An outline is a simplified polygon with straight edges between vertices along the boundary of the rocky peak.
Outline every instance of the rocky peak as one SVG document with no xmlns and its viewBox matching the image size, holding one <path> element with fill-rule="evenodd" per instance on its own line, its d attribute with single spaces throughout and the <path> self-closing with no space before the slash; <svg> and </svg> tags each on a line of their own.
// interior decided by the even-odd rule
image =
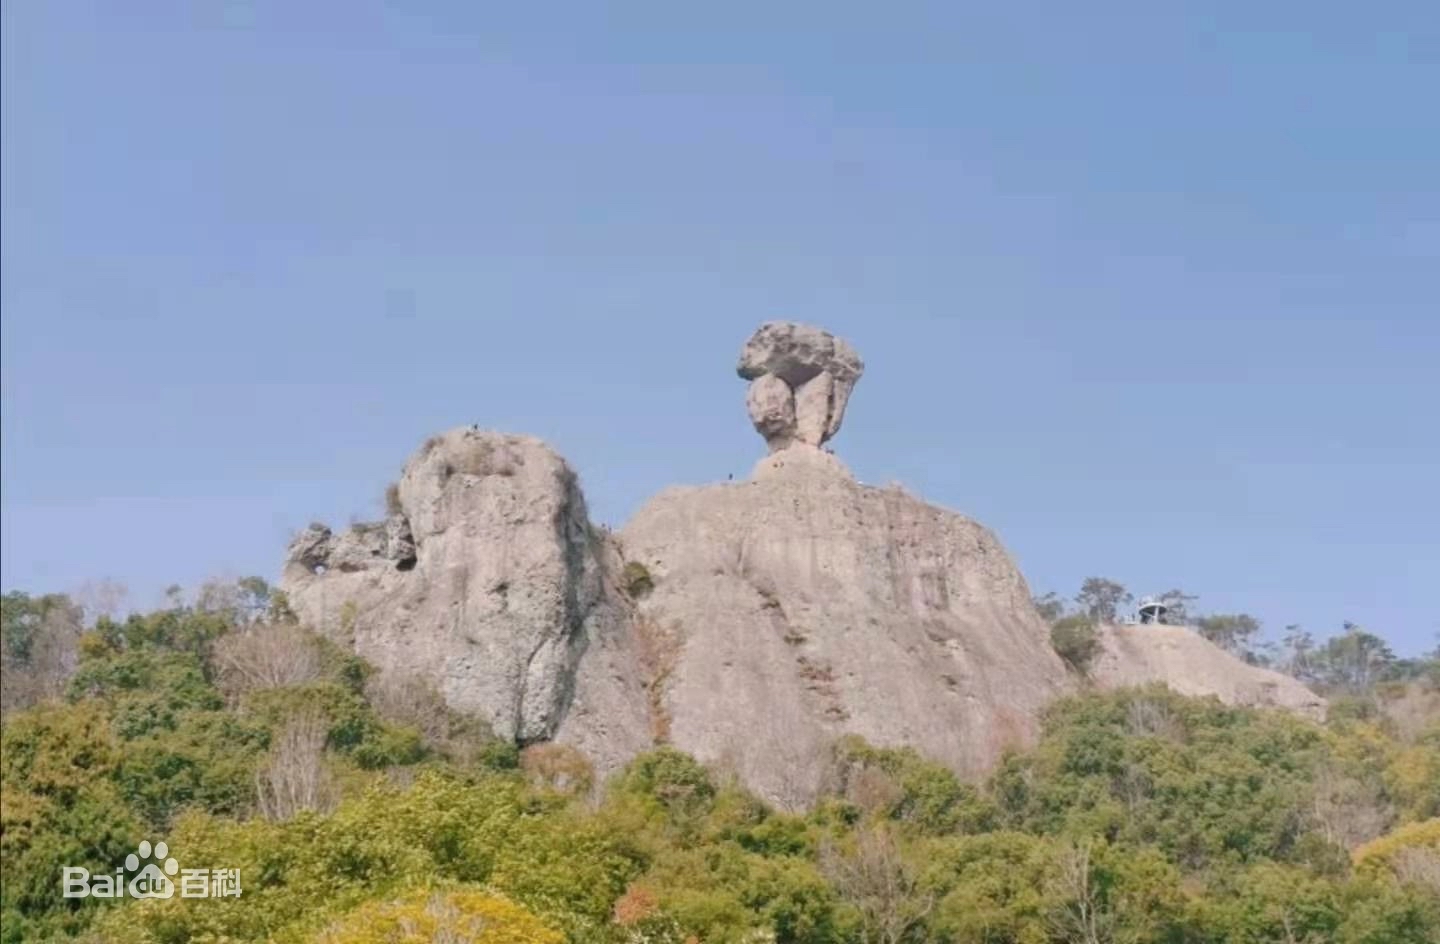
<svg viewBox="0 0 1440 944">
<path fill-rule="evenodd" d="M 526 742 L 551 736 L 568 706 L 575 667 L 591 624 L 611 618 L 602 581 L 603 542 L 592 530 L 574 472 L 552 449 L 534 438 L 462 428 L 429 438 L 408 462 L 392 491 L 390 515 L 383 521 L 356 524 L 337 535 L 321 524 L 310 525 L 291 544 L 282 586 L 300 617 L 386 670 L 430 678 L 454 708 L 481 714 L 500 735 Z"/>
</svg>

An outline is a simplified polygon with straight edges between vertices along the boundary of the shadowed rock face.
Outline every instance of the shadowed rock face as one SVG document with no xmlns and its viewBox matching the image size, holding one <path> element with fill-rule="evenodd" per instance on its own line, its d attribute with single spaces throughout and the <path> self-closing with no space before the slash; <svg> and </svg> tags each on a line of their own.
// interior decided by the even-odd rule
<svg viewBox="0 0 1440 944">
<path fill-rule="evenodd" d="M 796 445 L 821 446 L 839 431 L 848 399 L 863 370 L 863 363 L 851 345 L 821 329 L 789 322 L 770 322 L 758 329 L 744 346 L 736 372 L 751 383 L 747 393 L 747 407 L 752 421 L 773 453 Z"/>
</svg>

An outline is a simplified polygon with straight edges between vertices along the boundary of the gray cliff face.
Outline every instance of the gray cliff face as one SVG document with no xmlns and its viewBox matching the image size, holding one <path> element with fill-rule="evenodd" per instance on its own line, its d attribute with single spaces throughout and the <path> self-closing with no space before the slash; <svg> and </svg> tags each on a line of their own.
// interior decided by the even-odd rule
<svg viewBox="0 0 1440 944">
<path fill-rule="evenodd" d="M 462 429 L 431 438 L 406 464 L 397 488 L 398 507 L 384 523 L 357 525 L 338 535 L 313 525 L 293 541 L 282 585 L 299 617 L 382 667 L 421 674 L 434 680 L 452 707 L 486 717 L 499 735 L 527 742 L 552 736 L 573 697 L 577 662 L 593 636 L 618 619 L 602 580 L 603 541 L 592 533 L 575 475 L 559 456 L 536 439 Z"/>
<path fill-rule="evenodd" d="M 735 773 L 757 793 L 785 807 L 800 808 L 816 797 L 835 738 L 855 733 L 878 745 L 910 746 L 971 778 L 991 769 L 1006 749 L 1033 743 L 1045 705 L 1080 686 L 1056 655 L 1023 578 L 995 536 L 977 523 L 896 489 L 862 486 L 822 445 L 838 431 L 846 402 L 864 367 L 851 346 L 819 329 L 774 322 L 755 332 L 739 359 L 751 419 L 769 447 L 749 481 L 667 490 L 647 503 L 617 536 L 592 528 L 573 472 L 555 452 L 534 438 L 460 429 L 432 438 L 405 464 L 387 520 L 336 533 L 316 524 L 293 539 L 282 585 L 299 617 L 385 669 L 432 678 L 451 707 L 487 718 L 498 735 L 524 743 L 553 739 L 584 751 L 603 775 L 656 744 L 669 743 Z M 1318 714 L 1324 703 L 1294 680 L 1244 664 L 1183 627 L 1106 627 L 1090 680 L 1101 689 L 1161 681 L 1184 693 Z"/>
</svg>

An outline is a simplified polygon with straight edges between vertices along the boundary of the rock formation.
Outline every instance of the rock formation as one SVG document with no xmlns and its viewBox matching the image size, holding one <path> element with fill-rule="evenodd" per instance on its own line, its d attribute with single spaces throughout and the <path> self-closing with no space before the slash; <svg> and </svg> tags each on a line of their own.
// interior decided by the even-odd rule
<svg viewBox="0 0 1440 944">
<path fill-rule="evenodd" d="M 761 326 L 744 345 L 737 371 L 741 377 L 751 381 L 746 399 L 750 417 L 773 453 L 800 444 L 818 448 L 838 432 L 851 391 L 863 372 L 863 362 L 848 343 L 819 328 L 785 322 L 771 322 Z"/>
<path fill-rule="evenodd" d="M 620 533 L 624 553 L 653 576 L 654 590 L 636 605 L 635 631 L 664 667 L 652 708 L 655 726 L 674 744 L 705 761 L 733 768 L 750 787 L 785 806 L 801 806 L 815 795 L 829 746 L 839 735 L 854 733 L 883 746 L 909 745 L 971 777 L 989 770 L 1004 749 L 1032 741 L 1042 707 L 1074 686 L 1050 645 L 1048 630 L 1031 605 L 1027 585 L 992 533 L 965 517 L 926 504 L 898 489 L 861 486 L 826 455 L 800 459 L 796 448 L 749 483 L 670 489 L 649 502 Z"/>
<path fill-rule="evenodd" d="M 573 471 L 549 447 L 535 439 L 462 429 L 431 438 L 408 462 L 394 491 L 396 507 L 386 522 L 356 525 L 338 536 L 314 524 L 292 542 L 282 585 L 300 618 L 346 644 L 383 669 L 430 677 L 452 707 L 484 716 L 499 735 L 527 742 L 550 737 L 571 703 L 577 662 L 595 634 L 624 618 L 603 583 L 604 542 L 593 534 Z"/>
<path fill-rule="evenodd" d="M 817 328 L 774 322 L 754 333 L 739 359 L 751 417 L 770 449 L 750 481 L 666 490 L 647 503 L 617 536 L 592 528 L 573 471 L 537 439 L 463 429 L 432 438 L 405 465 L 386 520 L 336 534 L 314 525 L 293 540 L 282 586 L 300 617 L 387 670 L 432 678 L 451 706 L 486 717 L 498 734 L 526 743 L 549 738 L 578 747 L 605 773 L 659 742 L 733 770 L 760 795 L 793 808 L 814 798 L 833 739 L 853 732 L 879 745 L 909 745 L 970 777 L 989 771 L 1005 749 L 1033 741 L 1044 706 L 1079 685 L 1056 655 L 1021 574 L 992 533 L 962 515 L 927 504 L 900 489 L 862 486 L 822 445 L 837 432 L 862 363 L 850 345 Z M 1324 705 L 1295 681 L 1245 665 L 1184 628 L 1108 627 L 1092 679 L 1103 688 L 1162 681 L 1182 692 L 1314 713 Z"/>
<path fill-rule="evenodd" d="M 1293 677 L 1248 664 L 1186 627 L 1157 624 L 1141 625 L 1108 625 L 1100 627 L 1101 650 L 1089 667 L 1090 680 L 1101 689 L 1115 689 L 1161 681 L 1180 694 L 1196 696 L 1214 695 L 1229 704 L 1259 707 L 1280 707 L 1316 719 L 1323 719 L 1327 703 Z"/>
</svg>

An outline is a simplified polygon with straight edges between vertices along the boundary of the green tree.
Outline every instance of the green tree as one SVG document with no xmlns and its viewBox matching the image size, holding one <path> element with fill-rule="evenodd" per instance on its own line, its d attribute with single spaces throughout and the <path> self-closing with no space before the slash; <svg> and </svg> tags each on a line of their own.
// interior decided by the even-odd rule
<svg viewBox="0 0 1440 944">
<path fill-rule="evenodd" d="M 1335 690 L 1353 694 L 1367 693 L 1378 681 L 1385 679 L 1396 661 L 1394 653 L 1382 639 L 1352 622 L 1345 622 L 1341 634 L 1330 638 L 1314 655 L 1316 671 L 1322 684 Z"/>
<path fill-rule="evenodd" d="M 1196 627 L 1200 634 L 1210 641 L 1231 652 L 1242 656 L 1249 652 L 1252 642 L 1258 635 L 1261 629 L 1261 622 L 1249 614 L 1217 614 L 1202 616 L 1195 620 Z"/>
<path fill-rule="evenodd" d="M 1094 622 L 1112 623 L 1117 621 L 1120 607 L 1131 602 L 1134 597 L 1123 585 L 1105 578 L 1090 577 L 1085 579 L 1075 600 L 1080 610 Z"/>
</svg>

